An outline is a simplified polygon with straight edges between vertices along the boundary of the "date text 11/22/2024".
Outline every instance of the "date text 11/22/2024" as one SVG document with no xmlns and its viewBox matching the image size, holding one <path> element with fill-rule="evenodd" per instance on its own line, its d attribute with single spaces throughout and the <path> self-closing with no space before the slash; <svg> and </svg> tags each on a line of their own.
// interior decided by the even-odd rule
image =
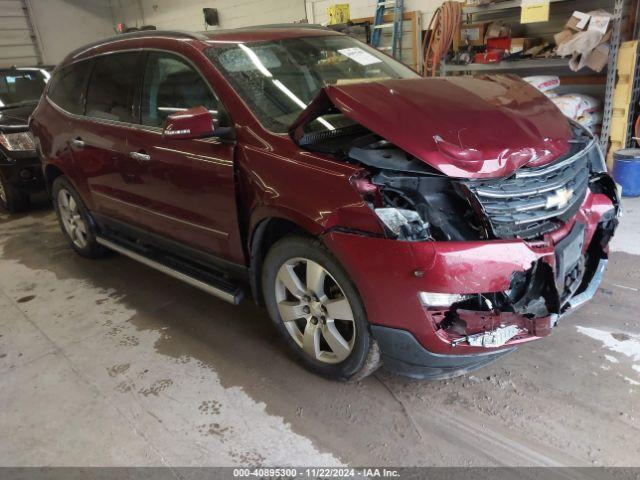
<svg viewBox="0 0 640 480">
<path fill-rule="evenodd" d="M 324 478 L 397 478 L 401 475 L 397 469 L 377 468 L 336 468 L 329 467 L 307 468 L 299 468 L 287 467 L 285 468 L 235 468 L 233 471 L 233 478 L 251 477 L 264 478 L 307 478 L 311 479 Z"/>
</svg>

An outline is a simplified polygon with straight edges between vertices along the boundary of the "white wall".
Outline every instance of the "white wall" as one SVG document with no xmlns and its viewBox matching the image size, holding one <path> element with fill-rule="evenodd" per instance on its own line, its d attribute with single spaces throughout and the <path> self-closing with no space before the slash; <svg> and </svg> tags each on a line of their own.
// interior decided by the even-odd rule
<svg viewBox="0 0 640 480">
<path fill-rule="evenodd" d="M 217 7 L 220 17 L 220 28 L 232 28 L 264 24 L 293 22 L 307 17 L 311 23 L 322 23 L 327 21 L 326 7 L 338 3 L 350 3 L 351 18 L 370 17 L 374 15 L 377 0 L 216 0 L 111 0 L 115 20 L 124 22 L 129 26 L 139 26 L 145 24 L 155 25 L 159 29 L 204 30 L 202 7 Z M 417 10 L 423 12 L 423 24 L 425 29 L 433 13 L 443 0 L 405 0 L 405 11 Z"/>
<path fill-rule="evenodd" d="M 326 12 L 328 6 L 338 3 L 348 3 L 350 6 L 350 12 L 351 18 L 357 18 L 374 17 L 377 0 L 306 0 L 308 17 L 310 22 L 317 23 L 325 23 L 328 19 Z M 405 11 L 420 11 L 423 15 L 423 28 L 426 29 L 433 13 L 442 3 L 443 0 L 405 0 Z"/>
<path fill-rule="evenodd" d="M 167 29 L 197 31 L 205 30 L 202 8 L 208 7 L 217 8 L 219 13 L 220 27 L 209 27 L 209 29 L 216 28 L 235 28 L 260 24 L 289 23 L 300 20 L 305 18 L 305 5 L 304 0 L 156 0 L 110 0 L 116 22 L 124 22 L 129 26 L 154 25 L 159 29 Z"/>
<path fill-rule="evenodd" d="M 67 53 L 83 45 L 109 36 L 114 35 L 114 22 L 109 0 L 29 0 L 34 23 L 39 36 L 45 64 L 55 64 L 61 61 Z"/>
</svg>

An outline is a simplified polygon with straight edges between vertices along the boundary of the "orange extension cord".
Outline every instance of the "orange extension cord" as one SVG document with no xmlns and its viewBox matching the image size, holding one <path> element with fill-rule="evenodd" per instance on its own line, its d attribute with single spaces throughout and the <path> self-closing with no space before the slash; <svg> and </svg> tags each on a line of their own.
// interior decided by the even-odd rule
<svg viewBox="0 0 640 480">
<path fill-rule="evenodd" d="M 428 46 L 427 43 L 427 36 L 424 38 L 422 47 L 425 56 L 423 64 L 423 75 L 435 76 L 437 67 L 443 56 L 450 48 L 460 25 L 462 13 L 462 3 L 455 1 L 445 1 L 434 13 L 429 25 L 430 36 Z"/>
</svg>

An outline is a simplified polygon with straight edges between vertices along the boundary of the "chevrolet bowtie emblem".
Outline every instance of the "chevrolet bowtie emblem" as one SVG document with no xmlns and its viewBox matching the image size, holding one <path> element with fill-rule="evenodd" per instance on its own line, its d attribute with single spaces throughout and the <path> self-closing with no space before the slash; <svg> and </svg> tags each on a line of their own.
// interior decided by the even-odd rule
<svg viewBox="0 0 640 480">
<path fill-rule="evenodd" d="M 568 205 L 574 193 L 573 189 L 566 188 L 562 188 L 557 190 L 551 195 L 546 199 L 546 203 L 545 207 L 547 210 L 552 209 L 561 209 Z"/>
</svg>

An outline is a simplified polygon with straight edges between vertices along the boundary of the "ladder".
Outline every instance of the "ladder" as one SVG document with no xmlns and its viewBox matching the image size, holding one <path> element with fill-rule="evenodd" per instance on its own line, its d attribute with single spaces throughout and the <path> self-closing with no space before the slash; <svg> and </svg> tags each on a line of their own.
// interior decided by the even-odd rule
<svg viewBox="0 0 640 480">
<path fill-rule="evenodd" d="M 382 50 L 385 49 L 390 49 L 393 57 L 400 58 L 402 54 L 402 39 L 404 8 L 404 0 L 377 0 L 372 37 L 371 40 L 371 45 Z M 392 38 L 391 47 L 380 47 L 380 42 L 383 29 L 392 28 Z M 392 9 L 393 11 L 393 21 L 390 23 L 383 23 L 385 14 Z"/>
</svg>

